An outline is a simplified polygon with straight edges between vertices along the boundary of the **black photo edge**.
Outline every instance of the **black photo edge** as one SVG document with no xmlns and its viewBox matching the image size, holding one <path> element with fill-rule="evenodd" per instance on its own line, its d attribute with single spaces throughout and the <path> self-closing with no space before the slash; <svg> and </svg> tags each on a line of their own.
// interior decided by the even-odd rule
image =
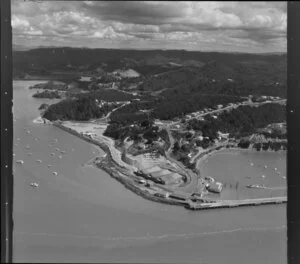
<svg viewBox="0 0 300 264">
<path fill-rule="evenodd" d="M 6 0 L 4 1 L 0 1 L 1 17 L 1 263 L 7 263 L 12 262 L 13 240 L 13 186 L 12 163 L 13 130 L 12 115 L 12 46 L 12 38 L 11 15 L 11 0 Z"/>
</svg>

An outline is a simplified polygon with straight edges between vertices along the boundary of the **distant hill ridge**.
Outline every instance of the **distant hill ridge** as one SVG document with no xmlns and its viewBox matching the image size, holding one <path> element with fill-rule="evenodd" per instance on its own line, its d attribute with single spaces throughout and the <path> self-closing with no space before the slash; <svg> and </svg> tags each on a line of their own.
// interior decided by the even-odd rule
<svg viewBox="0 0 300 264">
<path fill-rule="evenodd" d="M 51 70 L 51 68 L 63 68 L 70 63 L 74 67 L 88 64 L 91 65 L 99 65 L 104 62 L 115 67 L 113 70 L 122 67 L 121 62 L 125 57 L 130 60 L 126 62 L 141 65 L 160 65 L 169 64 L 170 62 L 186 65 L 186 63 L 191 65 L 194 63 L 197 67 L 213 60 L 224 63 L 231 63 L 243 61 L 254 61 L 261 60 L 269 62 L 277 63 L 281 61 L 286 61 L 286 54 L 278 55 L 267 55 L 255 54 L 233 53 L 203 52 L 194 51 L 172 50 L 125 50 L 103 49 L 97 49 L 75 48 L 67 47 L 57 48 L 51 47 L 49 48 L 40 48 L 23 51 L 14 51 L 14 69 L 19 70 L 26 70 L 30 69 L 32 64 L 44 68 Z"/>
</svg>

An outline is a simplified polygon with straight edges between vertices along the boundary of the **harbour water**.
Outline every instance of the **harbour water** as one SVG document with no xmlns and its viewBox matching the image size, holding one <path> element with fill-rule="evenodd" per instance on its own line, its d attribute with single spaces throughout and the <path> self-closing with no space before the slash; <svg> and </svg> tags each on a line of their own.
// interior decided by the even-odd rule
<svg viewBox="0 0 300 264">
<path fill-rule="evenodd" d="M 216 180 L 225 184 L 220 196 L 221 199 L 246 199 L 285 196 L 287 195 L 286 190 L 287 183 L 286 178 L 286 151 L 276 152 L 270 152 L 247 150 L 226 150 L 226 149 L 214 154 L 200 163 L 202 176 L 211 176 Z M 266 188 L 246 188 L 250 185 L 264 186 Z"/>
<path fill-rule="evenodd" d="M 14 88 L 14 216 L 14 247 L 13 258 L 15 262 L 142 262 L 213 263 L 240 263 L 241 259 L 246 263 L 286 263 L 286 205 L 274 205 L 202 211 L 190 211 L 181 207 L 156 203 L 145 199 L 129 191 L 103 171 L 86 165 L 87 161 L 98 155 L 104 155 L 103 151 L 88 143 L 53 126 L 32 123 L 39 114 L 38 107 L 43 103 L 50 103 L 54 100 L 32 98 L 33 90 L 29 90 L 28 87 L 41 81 L 14 81 Z M 255 157 L 268 159 L 268 164 L 278 164 L 278 158 L 266 153 L 265 157 L 250 156 L 256 165 Z M 31 182 L 40 183 L 38 188 L 30 187 Z M 283 174 L 285 163 L 282 157 L 282 167 L 278 166 Z M 16 160 L 23 160 L 25 164 L 16 164 Z M 213 176 L 217 179 L 217 172 L 212 170 Z M 237 178 L 245 176 L 235 175 L 232 184 Z M 281 186 L 281 183 L 274 182 L 274 186 Z"/>
</svg>

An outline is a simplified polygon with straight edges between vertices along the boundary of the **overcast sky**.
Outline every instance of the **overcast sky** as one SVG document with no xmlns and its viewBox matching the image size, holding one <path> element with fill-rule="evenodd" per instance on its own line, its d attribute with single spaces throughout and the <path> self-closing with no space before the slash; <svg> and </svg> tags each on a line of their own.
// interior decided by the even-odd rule
<svg viewBox="0 0 300 264">
<path fill-rule="evenodd" d="M 113 1 L 109 2 L 103 1 L 41 1 L 37 2 L 18 0 L 12 0 L 12 13 L 13 43 L 31 47 L 38 46 L 69 46 L 99 48 L 161 49 L 179 49 L 204 51 L 257 52 L 286 52 L 287 2 L 181 2 Z"/>
</svg>

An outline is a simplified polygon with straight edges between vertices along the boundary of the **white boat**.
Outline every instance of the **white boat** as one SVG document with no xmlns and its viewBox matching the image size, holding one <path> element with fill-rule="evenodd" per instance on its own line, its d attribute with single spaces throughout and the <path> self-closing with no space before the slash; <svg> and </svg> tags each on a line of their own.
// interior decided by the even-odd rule
<svg viewBox="0 0 300 264">
<path fill-rule="evenodd" d="M 62 156 L 60 155 L 57 157 L 60 159 L 62 159 Z"/>
<path fill-rule="evenodd" d="M 33 182 L 29 184 L 31 185 L 30 186 L 35 188 L 38 187 L 39 187 L 39 183 Z"/>
<path fill-rule="evenodd" d="M 265 178 L 265 175 L 260 176 L 263 178 Z"/>
<path fill-rule="evenodd" d="M 22 160 L 17 160 L 16 163 L 20 164 L 24 164 L 24 161 Z"/>
<path fill-rule="evenodd" d="M 53 172 L 53 175 L 57 176 L 59 174 L 57 172 Z"/>
<path fill-rule="evenodd" d="M 28 131 L 25 133 L 30 134 L 30 130 L 26 130 Z"/>
<path fill-rule="evenodd" d="M 26 149 L 30 149 L 30 146 L 28 145 L 27 144 Z"/>
<path fill-rule="evenodd" d="M 15 154 L 13 152 L 13 157 L 15 157 Z"/>
<path fill-rule="evenodd" d="M 285 179 L 286 179 L 286 176 L 283 176 L 280 178 Z"/>
<path fill-rule="evenodd" d="M 264 167 L 266 170 L 267 166 L 267 165 L 265 165 Z"/>
<path fill-rule="evenodd" d="M 36 160 L 36 162 L 41 163 L 43 162 L 40 160 Z"/>
<path fill-rule="evenodd" d="M 255 164 L 251 163 L 249 164 L 252 166 Z"/>
<path fill-rule="evenodd" d="M 258 185 L 248 185 L 245 187 L 250 188 L 267 188 L 263 185 L 260 185 L 256 184 Z"/>
<path fill-rule="evenodd" d="M 277 168 L 274 168 L 275 171 L 277 171 Z"/>
</svg>

